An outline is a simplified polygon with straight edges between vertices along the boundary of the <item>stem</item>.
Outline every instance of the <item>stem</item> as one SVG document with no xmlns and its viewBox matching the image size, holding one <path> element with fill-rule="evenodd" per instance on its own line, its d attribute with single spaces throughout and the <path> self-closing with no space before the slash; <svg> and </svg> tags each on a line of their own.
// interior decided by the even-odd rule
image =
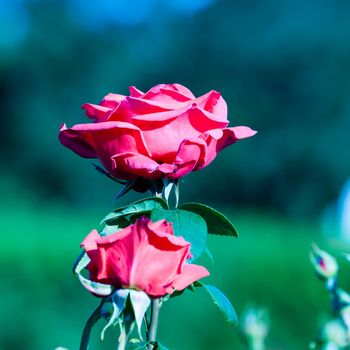
<svg viewBox="0 0 350 350">
<path fill-rule="evenodd" d="M 148 332 L 148 339 L 146 339 L 150 342 L 155 342 L 156 340 L 159 317 L 159 315 L 161 306 L 161 302 L 160 299 L 153 299 L 151 305 L 151 318 L 149 327 Z M 148 350 L 150 350 L 154 349 L 154 346 L 155 345 L 151 344 L 148 346 Z"/>
<path fill-rule="evenodd" d="M 91 315 L 87 321 L 83 331 L 79 350 L 88 350 L 89 340 L 92 328 L 95 324 L 101 317 L 101 311 L 103 303 L 101 301 L 101 303 L 97 308 Z"/>
</svg>

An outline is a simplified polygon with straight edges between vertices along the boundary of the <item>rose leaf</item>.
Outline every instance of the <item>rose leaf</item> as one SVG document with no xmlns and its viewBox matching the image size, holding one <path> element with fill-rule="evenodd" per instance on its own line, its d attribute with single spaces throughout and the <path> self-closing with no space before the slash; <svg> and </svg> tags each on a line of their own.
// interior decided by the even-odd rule
<svg viewBox="0 0 350 350">
<path fill-rule="evenodd" d="M 238 321 L 238 318 L 233 306 L 232 305 L 228 298 L 216 287 L 212 285 L 207 285 L 197 281 L 194 285 L 198 287 L 203 287 L 211 297 L 213 301 L 218 307 L 223 314 L 226 321 L 230 323 L 230 324 L 237 325 Z"/>
<path fill-rule="evenodd" d="M 206 205 L 198 203 L 185 203 L 181 205 L 180 204 L 179 208 L 185 210 L 196 213 L 202 217 L 206 222 L 208 228 L 208 232 L 211 234 L 222 235 L 227 236 L 238 237 L 238 232 L 234 226 L 226 216 L 218 211 Z"/>
<path fill-rule="evenodd" d="M 100 224 L 114 225 L 118 224 L 118 221 L 125 217 L 135 215 L 139 216 L 148 214 L 151 210 L 158 209 L 168 209 L 168 204 L 164 199 L 157 197 L 150 197 L 148 198 L 139 200 L 125 207 L 119 208 L 115 210 L 110 213 L 102 220 Z"/>
</svg>

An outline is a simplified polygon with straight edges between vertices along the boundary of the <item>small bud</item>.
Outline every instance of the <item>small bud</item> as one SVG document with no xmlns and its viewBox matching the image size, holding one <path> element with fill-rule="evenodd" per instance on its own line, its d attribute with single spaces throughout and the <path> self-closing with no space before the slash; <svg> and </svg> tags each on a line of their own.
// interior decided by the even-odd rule
<svg viewBox="0 0 350 350">
<path fill-rule="evenodd" d="M 254 341 L 263 342 L 267 335 L 269 330 L 269 319 L 267 310 L 262 308 L 257 309 L 252 307 L 246 310 L 242 318 L 242 329 L 247 338 Z"/>
<path fill-rule="evenodd" d="M 315 271 L 320 278 L 325 279 L 330 279 L 336 277 L 338 270 L 338 265 L 336 259 L 332 256 L 319 248 L 313 243 L 312 248 L 310 255 L 310 260 L 312 264 Z"/>
</svg>

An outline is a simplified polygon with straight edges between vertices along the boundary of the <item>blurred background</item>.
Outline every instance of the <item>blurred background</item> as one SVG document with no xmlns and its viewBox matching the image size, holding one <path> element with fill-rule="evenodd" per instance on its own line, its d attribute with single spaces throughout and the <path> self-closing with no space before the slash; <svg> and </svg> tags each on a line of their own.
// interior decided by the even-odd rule
<svg viewBox="0 0 350 350">
<path fill-rule="evenodd" d="M 0 0 L 0 95 L 3 124 L 0 130 L 1 157 L 0 190 L 1 268 L 0 299 L 0 349 L 50 350 L 60 345 L 72 350 L 78 348 L 81 332 L 89 313 L 98 301 L 83 289 L 71 274 L 70 268 L 79 252 L 79 243 L 107 212 L 139 197 L 132 194 L 113 204 L 113 197 L 119 189 L 117 185 L 95 171 L 90 160 L 82 159 L 60 145 L 57 136 L 60 124 L 64 122 L 70 125 L 88 121 L 80 107 L 84 102 L 97 103 L 109 92 L 128 94 L 129 84 L 145 90 L 159 83 L 180 83 L 189 87 L 197 97 L 212 89 L 220 91 L 228 104 L 231 125 L 247 125 L 258 131 L 257 135 L 234 145 L 221 153 L 210 167 L 185 177 L 181 186 L 181 201 L 199 201 L 220 209 L 232 219 L 240 233 L 239 240 L 210 237 L 209 246 L 215 258 L 215 264 L 205 261 L 212 274 L 212 281 L 229 296 L 239 314 L 250 301 L 269 308 L 271 329 L 267 343 L 270 349 L 306 349 L 316 333 L 320 315 L 328 313 L 328 299 L 321 283 L 315 278 L 308 260 L 308 252 L 312 240 L 334 253 L 349 251 L 350 184 L 346 185 L 350 172 L 350 2 L 345 0 L 297 0 L 293 1 L 259 0 L 102 0 L 98 1 L 70 0 Z M 190 293 L 163 307 L 159 339 L 171 349 L 243 349 L 237 330 L 226 324 L 204 293 L 196 296 Z M 109 331 L 105 343 L 94 342 L 92 349 L 107 349 L 116 343 L 116 335 Z M 349 283 L 349 266 L 343 265 L 343 283 Z"/>
</svg>

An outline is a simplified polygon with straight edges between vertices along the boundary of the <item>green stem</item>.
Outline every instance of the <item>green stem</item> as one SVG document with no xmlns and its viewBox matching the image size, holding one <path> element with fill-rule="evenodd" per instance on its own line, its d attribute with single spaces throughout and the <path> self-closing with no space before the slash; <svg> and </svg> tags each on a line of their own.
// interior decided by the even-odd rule
<svg viewBox="0 0 350 350">
<path fill-rule="evenodd" d="M 101 315 L 102 301 L 101 303 L 97 308 L 91 315 L 87 321 L 83 331 L 79 350 L 87 350 L 88 348 L 91 331 L 93 327 L 96 323 L 102 316 Z"/>
<path fill-rule="evenodd" d="M 146 339 L 150 342 L 156 342 L 157 331 L 159 319 L 159 315 L 161 306 L 161 300 L 159 299 L 153 299 L 151 305 L 151 318 L 149 327 L 148 332 L 148 339 Z M 148 346 L 148 350 L 150 350 L 154 349 L 154 346 L 155 345 L 151 344 Z"/>
</svg>

